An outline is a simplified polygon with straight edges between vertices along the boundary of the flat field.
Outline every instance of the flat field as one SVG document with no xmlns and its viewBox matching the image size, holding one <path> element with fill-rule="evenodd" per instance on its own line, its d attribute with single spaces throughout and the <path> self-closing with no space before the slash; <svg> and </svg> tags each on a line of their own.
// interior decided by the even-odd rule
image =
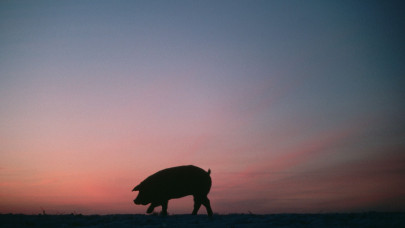
<svg viewBox="0 0 405 228">
<path fill-rule="evenodd" d="M 0 214 L 0 227 L 4 228 L 13 227 L 91 227 L 95 228 L 104 227 L 118 228 L 123 227 L 160 227 L 227 227 L 231 228 L 244 227 L 285 227 L 283 228 L 292 227 L 405 227 L 405 213 L 391 213 L 369 212 L 367 213 L 336 213 L 314 214 L 269 214 L 265 215 L 247 214 L 226 214 L 224 215 L 216 214 L 211 218 L 205 215 L 199 215 L 195 216 L 189 215 L 171 215 L 167 216 L 131 214 L 97 215 L 76 215 L 72 214 L 68 215 L 33 215 L 11 214 Z"/>
</svg>

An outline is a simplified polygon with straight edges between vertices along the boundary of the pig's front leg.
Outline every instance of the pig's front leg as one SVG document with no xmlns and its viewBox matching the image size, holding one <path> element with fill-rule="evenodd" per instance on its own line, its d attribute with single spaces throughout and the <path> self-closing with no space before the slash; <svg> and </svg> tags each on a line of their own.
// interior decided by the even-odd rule
<svg viewBox="0 0 405 228">
<path fill-rule="evenodd" d="M 167 215 L 167 213 L 168 201 L 164 201 L 163 203 L 162 201 L 162 208 L 161 215 L 163 216 Z"/>
<path fill-rule="evenodd" d="M 146 213 L 150 214 L 151 213 L 152 213 L 155 207 L 159 205 L 156 205 L 158 204 L 152 203 L 151 204 L 147 210 Z"/>
</svg>

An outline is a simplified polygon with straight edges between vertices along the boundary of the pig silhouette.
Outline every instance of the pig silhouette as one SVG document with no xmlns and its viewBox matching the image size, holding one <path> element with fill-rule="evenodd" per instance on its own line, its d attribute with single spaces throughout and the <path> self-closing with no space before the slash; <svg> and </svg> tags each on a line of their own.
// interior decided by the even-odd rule
<svg viewBox="0 0 405 228">
<path fill-rule="evenodd" d="M 213 214 L 207 194 L 209 193 L 212 183 L 210 175 L 211 171 L 210 170 L 206 171 L 196 166 L 188 165 L 190 166 L 181 166 L 164 169 L 148 177 L 133 189 L 132 191 L 140 191 L 134 202 L 137 205 L 144 205 L 151 204 L 147 210 L 147 213 L 152 213 L 155 207 L 162 206 L 161 215 L 167 215 L 168 200 L 178 198 L 190 195 L 194 196 L 194 208 L 191 214 L 196 215 L 201 205 L 204 205 L 209 216 Z"/>
</svg>

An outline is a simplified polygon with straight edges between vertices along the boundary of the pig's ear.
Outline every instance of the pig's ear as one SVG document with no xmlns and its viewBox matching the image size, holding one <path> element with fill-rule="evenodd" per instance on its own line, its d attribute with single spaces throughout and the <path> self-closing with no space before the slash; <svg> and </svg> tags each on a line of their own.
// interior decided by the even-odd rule
<svg viewBox="0 0 405 228">
<path fill-rule="evenodd" d="M 140 189 L 140 184 L 135 187 L 134 188 L 132 191 L 139 191 Z"/>
</svg>

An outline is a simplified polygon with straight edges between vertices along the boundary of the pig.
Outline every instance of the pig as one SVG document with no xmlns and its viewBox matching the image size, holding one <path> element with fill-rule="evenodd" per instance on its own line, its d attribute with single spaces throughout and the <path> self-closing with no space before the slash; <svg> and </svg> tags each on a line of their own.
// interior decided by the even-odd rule
<svg viewBox="0 0 405 228">
<path fill-rule="evenodd" d="M 167 215 L 168 201 L 171 199 L 180 198 L 185 196 L 192 195 L 194 199 L 194 208 L 191 214 L 196 215 L 201 205 L 204 205 L 209 216 L 213 214 L 208 197 L 207 196 L 210 190 L 212 182 L 210 176 L 211 170 L 206 171 L 198 167 L 191 165 L 186 166 L 181 166 L 164 169 L 148 177 L 138 185 L 131 191 L 140 191 L 134 202 L 137 205 L 146 205 L 150 203 L 150 205 L 146 212 L 149 214 L 153 212 L 154 208 L 158 206 L 162 206 L 161 215 Z"/>
</svg>

